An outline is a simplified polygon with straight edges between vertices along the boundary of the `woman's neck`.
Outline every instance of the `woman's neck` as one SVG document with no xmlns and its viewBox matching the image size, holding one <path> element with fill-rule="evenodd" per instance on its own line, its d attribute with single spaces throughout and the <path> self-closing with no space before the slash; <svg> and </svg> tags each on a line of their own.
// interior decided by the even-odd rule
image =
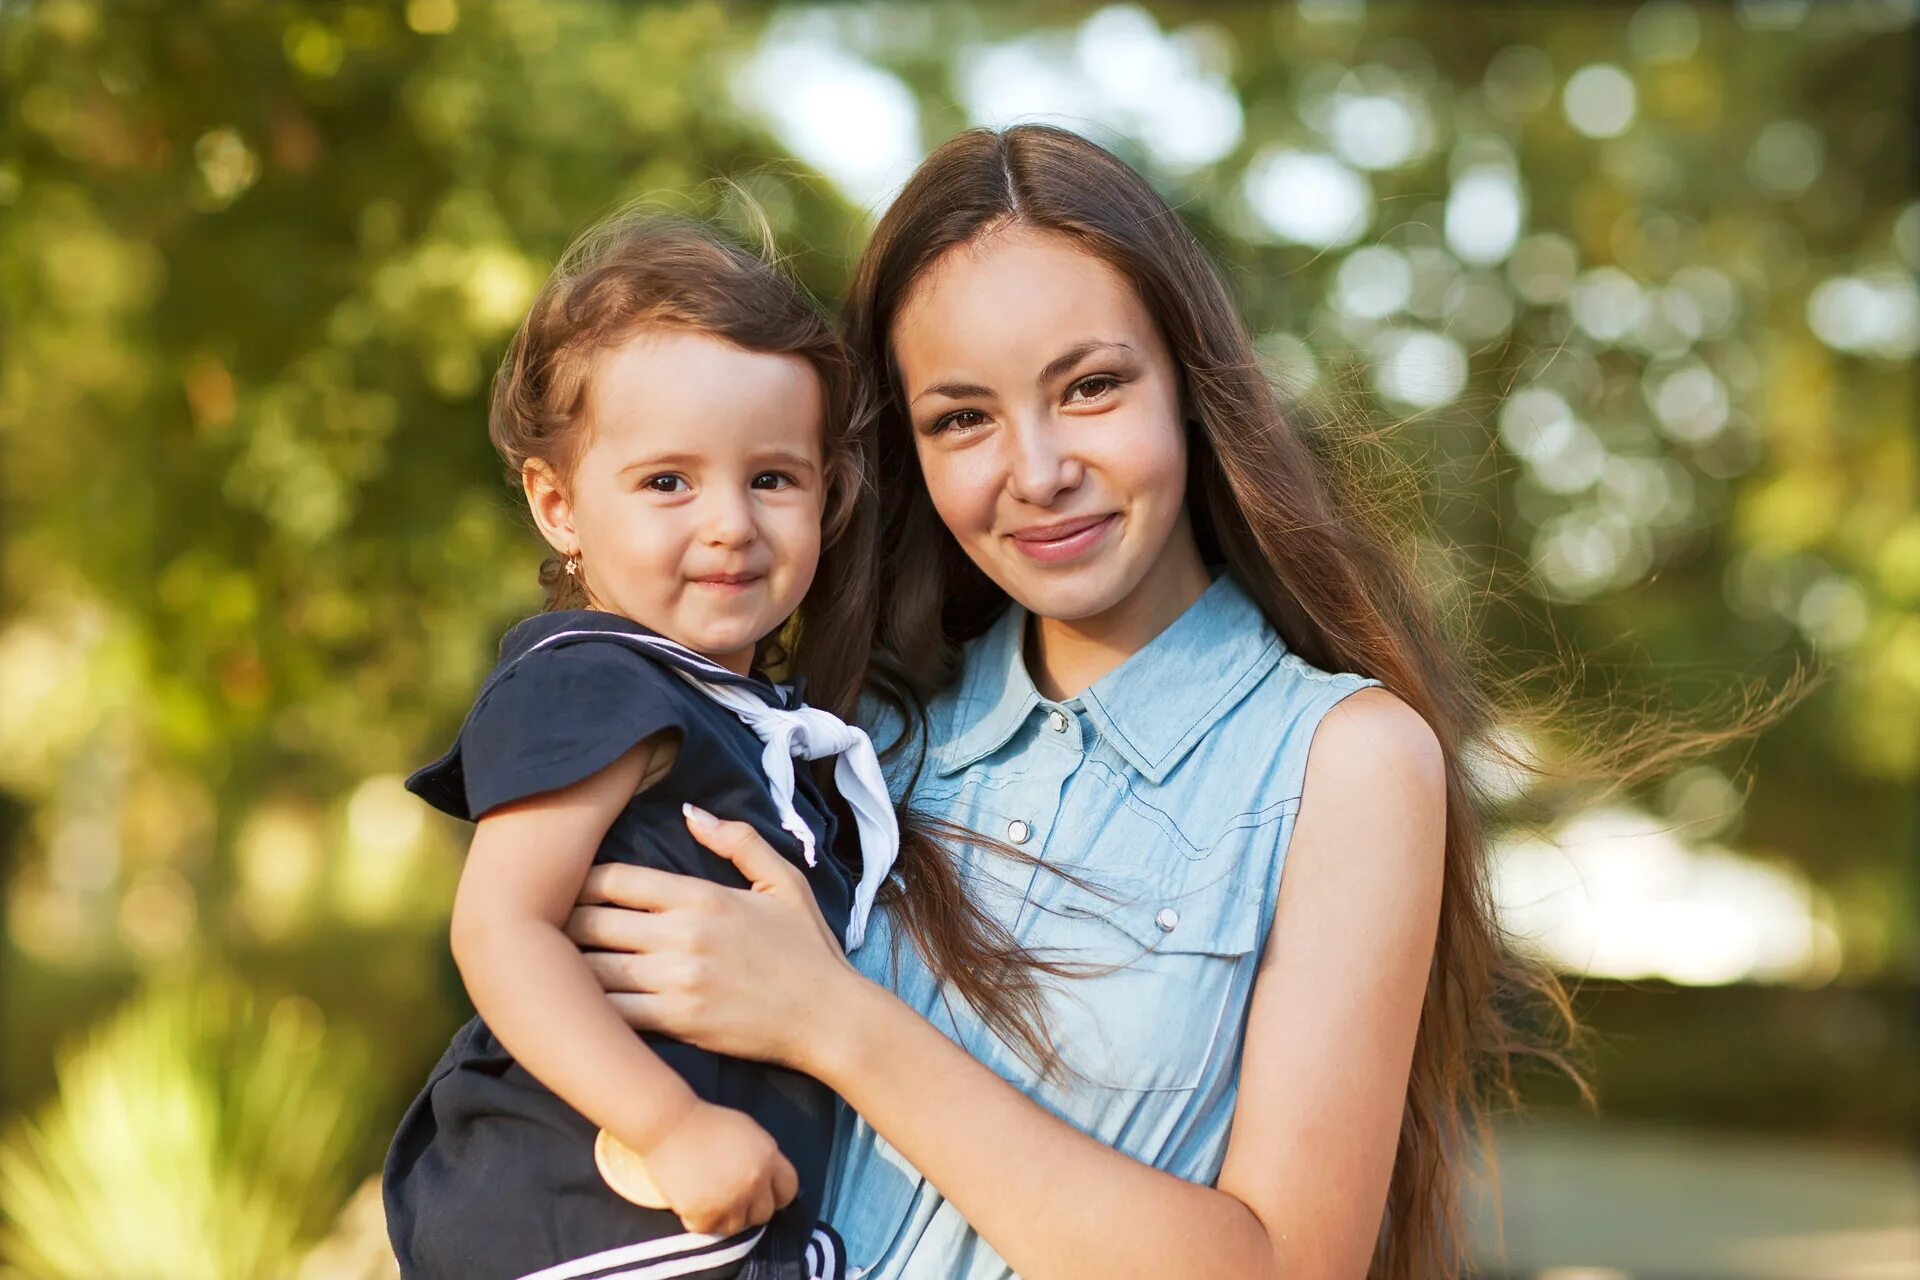
<svg viewBox="0 0 1920 1280">
<path fill-rule="evenodd" d="M 1145 647 L 1200 598 L 1212 582 L 1189 533 L 1185 538 L 1177 537 L 1140 583 L 1117 604 L 1091 617 L 1068 621 L 1033 612 L 1024 642 L 1027 668 L 1038 692 L 1056 701 L 1075 697 Z"/>
</svg>

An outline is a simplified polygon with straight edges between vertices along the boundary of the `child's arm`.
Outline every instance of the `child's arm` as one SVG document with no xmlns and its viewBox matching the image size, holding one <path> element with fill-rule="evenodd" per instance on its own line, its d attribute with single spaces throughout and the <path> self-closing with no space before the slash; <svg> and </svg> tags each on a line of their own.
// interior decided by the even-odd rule
<svg viewBox="0 0 1920 1280">
<path fill-rule="evenodd" d="M 573 785 L 497 807 L 480 818 L 458 887 L 451 925 L 452 951 L 476 1009 L 516 1061 L 573 1107 L 647 1159 L 647 1170 L 689 1230 L 725 1235 L 766 1219 L 795 1193 L 795 1173 L 769 1136 L 745 1114 L 705 1103 L 621 1021 L 563 928 L 605 831 L 643 783 L 656 775 L 676 744 L 665 734 L 638 744 L 602 771 Z"/>
</svg>

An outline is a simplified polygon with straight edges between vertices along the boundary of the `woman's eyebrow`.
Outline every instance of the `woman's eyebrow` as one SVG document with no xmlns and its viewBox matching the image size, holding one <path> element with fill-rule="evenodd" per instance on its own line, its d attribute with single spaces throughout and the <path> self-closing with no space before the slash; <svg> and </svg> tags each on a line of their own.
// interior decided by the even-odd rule
<svg viewBox="0 0 1920 1280">
<path fill-rule="evenodd" d="M 1045 386 L 1094 352 L 1108 349 L 1122 351 L 1132 354 L 1135 350 L 1129 344 L 1115 340 L 1091 339 L 1073 345 L 1049 362 L 1036 377 L 1036 386 Z M 945 382 L 928 386 L 914 396 L 911 403 L 917 404 L 921 399 L 935 395 L 956 400 L 992 396 L 992 389 L 979 384 L 958 382 Z"/>
<path fill-rule="evenodd" d="M 935 384 L 925 388 L 913 397 L 912 403 L 916 404 L 928 396 L 936 395 L 951 399 L 967 399 L 979 397 L 988 397 L 993 394 L 991 388 L 978 384 L 950 382 Z"/>
<path fill-rule="evenodd" d="M 1087 356 L 1097 351 L 1111 349 L 1125 351 L 1131 354 L 1134 350 L 1129 344 L 1115 340 L 1091 339 L 1073 345 L 1047 364 L 1041 371 L 1036 380 L 1036 385 L 1043 386 L 1053 381 L 1076 365 Z"/>
</svg>

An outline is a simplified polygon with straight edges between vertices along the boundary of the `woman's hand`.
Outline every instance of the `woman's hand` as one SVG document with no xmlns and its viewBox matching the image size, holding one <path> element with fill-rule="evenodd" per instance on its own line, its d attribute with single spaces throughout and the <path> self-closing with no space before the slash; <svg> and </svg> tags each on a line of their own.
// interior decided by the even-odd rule
<svg viewBox="0 0 1920 1280">
<path fill-rule="evenodd" d="M 588 965 L 623 1018 L 636 1029 L 661 1033 L 712 1051 L 808 1070 L 807 1052 L 819 1046 L 850 982 L 862 982 L 819 912 L 805 878 L 744 822 L 722 821 L 688 805 L 688 828 L 700 843 L 733 863 L 752 887 L 738 890 L 666 871 L 623 864 L 601 864 L 591 869 L 566 927 L 567 936 L 586 951 Z"/>
</svg>

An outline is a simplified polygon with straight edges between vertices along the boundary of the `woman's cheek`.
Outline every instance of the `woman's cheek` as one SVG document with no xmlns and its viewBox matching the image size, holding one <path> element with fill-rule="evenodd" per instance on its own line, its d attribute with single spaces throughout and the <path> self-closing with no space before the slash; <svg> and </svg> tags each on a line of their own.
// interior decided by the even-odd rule
<svg viewBox="0 0 1920 1280">
<path fill-rule="evenodd" d="M 1128 425 L 1130 429 L 1118 430 L 1107 436 L 1111 446 L 1103 451 L 1102 470 L 1121 481 L 1133 502 L 1151 499 L 1158 505 L 1184 501 L 1186 482 L 1186 440 L 1179 420 L 1155 411 Z"/>
<path fill-rule="evenodd" d="M 991 532 L 998 488 L 989 449 L 977 448 L 958 454 L 923 454 L 922 472 L 936 512 L 956 537 L 963 541 L 982 539 Z"/>
</svg>

